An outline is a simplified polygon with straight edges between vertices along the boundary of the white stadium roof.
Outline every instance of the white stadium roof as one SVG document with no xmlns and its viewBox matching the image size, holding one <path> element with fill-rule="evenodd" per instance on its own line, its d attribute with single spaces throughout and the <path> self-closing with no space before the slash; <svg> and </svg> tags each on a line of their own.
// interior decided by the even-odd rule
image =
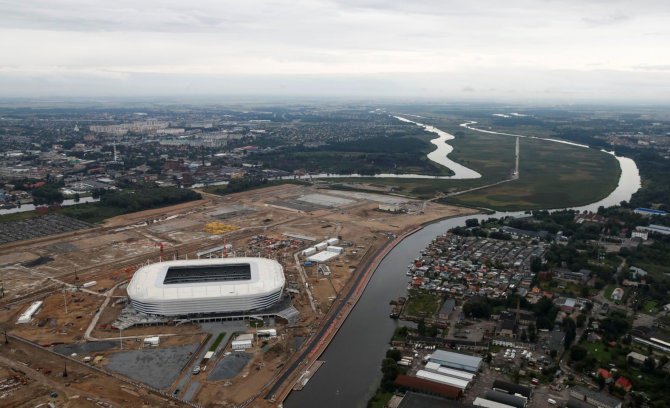
<svg viewBox="0 0 670 408">
<path fill-rule="evenodd" d="M 141 268 L 135 273 L 127 289 L 128 294 L 135 309 L 141 313 L 171 316 L 176 316 L 192 314 L 243 312 L 266 308 L 279 301 L 285 282 L 282 266 L 274 260 L 263 258 L 224 258 L 220 259 L 184 260 L 155 263 Z"/>
</svg>

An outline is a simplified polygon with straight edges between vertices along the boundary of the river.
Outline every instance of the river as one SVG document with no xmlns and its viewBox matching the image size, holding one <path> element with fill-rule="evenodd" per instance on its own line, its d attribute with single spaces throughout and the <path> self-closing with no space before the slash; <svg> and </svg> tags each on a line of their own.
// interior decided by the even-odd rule
<svg viewBox="0 0 670 408">
<path fill-rule="evenodd" d="M 365 407 L 368 401 L 374 394 L 381 380 L 380 365 L 388 348 L 388 342 L 396 326 L 401 323 L 388 317 L 390 309 L 389 300 L 405 295 L 408 281 L 406 274 L 406 267 L 435 237 L 451 228 L 464 225 L 466 219 L 473 218 L 481 219 L 521 214 L 523 212 L 497 212 L 493 214 L 470 215 L 443 220 L 427 226 L 404 240 L 393 249 L 380 264 L 374 273 L 362 296 L 320 359 L 326 362 L 310 380 L 303 390 L 292 392 L 283 405 L 288 408 L 316 407 L 323 408 L 356 407 Z M 596 211 L 599 206 L 609 206 L 617 204 L 624 200 L 628 201 L 641 186 L 639 172 L 633 160 L 621 157 L 617 157 L 621 167 L 621 174 L 618 186 L 609 196 L 595 203 L 573 208 L 582 211 Z"/>
</svg>

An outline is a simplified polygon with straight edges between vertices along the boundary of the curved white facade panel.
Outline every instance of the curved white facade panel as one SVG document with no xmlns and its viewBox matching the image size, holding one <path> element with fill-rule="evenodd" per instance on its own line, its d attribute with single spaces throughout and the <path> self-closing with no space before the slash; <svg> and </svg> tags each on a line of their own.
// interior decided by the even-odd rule
<svg viewBox="0 0 670 408">
<path fill-rule="evenodd" d="M 137 270 L 127 288 L 128 295 L 135 309 L 139 312 L 155 315 L 179 316 L 198 314 L 245 312 L 270 307 L 280 299 L 285 280 L 281 265 L 276 261 L 264 258 L 224 258 L 222 259 L 186 260 L 162 262 L 146 266 Z"/>
</svg>

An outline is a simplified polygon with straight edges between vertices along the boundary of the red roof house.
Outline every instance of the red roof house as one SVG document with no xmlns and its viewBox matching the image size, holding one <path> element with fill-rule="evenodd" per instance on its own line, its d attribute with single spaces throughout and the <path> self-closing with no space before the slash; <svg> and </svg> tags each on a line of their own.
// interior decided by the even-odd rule
<svg viewBox="0 0 670 408">
<path fill-rule="evenodd" d="M 630 381 L 624 377 L 619 377 L 615 383 L 615 387 L 620 388 L 627 392 L 632 388 L 632 385 Z"/>
</svg>

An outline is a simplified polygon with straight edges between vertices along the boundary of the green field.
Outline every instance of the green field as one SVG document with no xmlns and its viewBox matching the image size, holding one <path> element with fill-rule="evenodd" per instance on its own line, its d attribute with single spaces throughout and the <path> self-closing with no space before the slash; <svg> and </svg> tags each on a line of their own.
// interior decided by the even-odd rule
<svg viewBox="0 0 670 408">
<path fill-rule="evenodd" d="M 567 207 L 588 204 L 604 198 L 616 187 L 620 174 L 618 162 L 613 156 L 597 150 L 536 139 L 520 138 L 520 179 L 496 186 L 442 199 L 442 203 L 464 206 L 500 210 L 518 210 Z M 427 118 L 421 121 L 453 134 L 459 133 L 457 138 L 448 142 L 455 148 L 449 157 L 455 161 L 479 172 L 483 178 L 471 180 L 460 180 L 373 178 L 357 179 L 353 181 L 395 187 L 394 192 L 418 198 L 433 198 L 436 194 L 454 192 L 494 183 L 509 178 L 514 166 L 514 156 L 515 138 L 472 131 L 458 126 L 465 119 L 424 114 Z M 540 131 L 535 127 L 526 129 L 504 130 L 545 137 L 552 136 L 548 130 Z M 337 181 L 349 182 L 353 180 L 342 179 Z"/>
<path fill-rule="evenodd" d="M 588 355 L 592 356 L 602 364 L 606 364 L 610 362 L 612 357 L 611 352 L 608 347 L 606 351 L 606 345 L 603 343 L 597 342 L 599 343 L 589 343 L 587 342 L 582 344 L 588 351 Z"/>
<path fill-rule="evenodd" d="M 649 300 L 645 304 L 643 312 L 647 314 L 649 314 L 653 313 L 654 308 L 657 306 L 657 302 Z"/>
<path fill-rule="evenodd" d="M 435 313 L 440 305 L 440 298 L 437 296 L 416 290 L 410 290 L 408 299 L 404 310 L 406 315 L 421 317 L 430 317 Z"/>
<path fill-rule="evenodd" d="M 620 174 L 620 170 L 617 160 L 612 156 L 594 149 L 587 149 L 574 146 L 532 139 L 520 138 L 520 160 L 519 179 L 500 185 L 447 198 L 442 201 L 452 204 L 497 209 L 514 210 L 564 207 L 582 205 L 597 201 L 606 196 L 616 187 Z"/>
</svg>

